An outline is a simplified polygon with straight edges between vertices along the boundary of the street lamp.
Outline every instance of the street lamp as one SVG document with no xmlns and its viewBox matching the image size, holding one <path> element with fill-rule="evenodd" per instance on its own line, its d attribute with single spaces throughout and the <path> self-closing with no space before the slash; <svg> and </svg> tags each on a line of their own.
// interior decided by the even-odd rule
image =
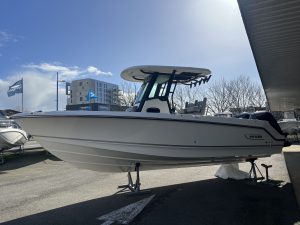
<svg viewBox="0 0 300 225">
<path fill-rule="evenodd" d="M 58 111 L 58 83 L 61 82 L 67 82 L 64 80 L 58 80 L 58 71 L 57 73 L 57 77 L 55 78 L 57 78 L 56 82 L 57 80 L 56 84 L 57 82 L 56 93 L 56 111 Z"/>
</svg>

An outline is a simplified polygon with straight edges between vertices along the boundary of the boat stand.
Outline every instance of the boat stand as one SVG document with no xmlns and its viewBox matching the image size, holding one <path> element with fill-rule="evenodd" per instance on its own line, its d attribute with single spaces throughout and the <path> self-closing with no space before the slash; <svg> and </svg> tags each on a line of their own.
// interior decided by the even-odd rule
<svg viewBox="0 0 300 225">
<path fill-rule="evenodd" d="M 266 176 L 266 181 L 267 183 L 270 182 L 268 169 L 272 167 L 272 165 L 261 164 L 261 166 L 265 168 Z"/>
<path fill-rule="evenodd" d="M 19 148 L 19 152 L 23 154 L 24 152 L 24 145 L 20 145 Z"/>
<path fill-rule="evenodd" d="M 128 184 L 124 185 L 121 185 L 117 187 L 122 189 L 115 193 L 115 194 L 126 192 L 130 191 L 128 192 L 132 194 L 137 194 L 149 192 L 149 190 L 145 190 L 141 191 L 140 188 L 141 185 L 140 180 L 139 171 L 140 163 L 136 163 L 135 167 L 136 175 L 136 179 L 135 184 L 132 179 L 131 172 L 128 172 Z"/>
<path fill-rule="evenodd" d="M 261 166 L 265 168 L 266 178 L 262 183 L 261 181 L 261 183 L 268 185 L 272 187 L 279 187 L 283 181 L 279 180 L 274 180 L 269 178 L 269 168 L 272 168 L 272 165 L 261 164 Z"/>
<path fill-rule="evenodd" d="M 256 159 L 257 161 L 257 158 L 249 158 L 251 159 L 247 159 L 246 162 L 250 162 L 251 164 L 251 168 L 249 172 L 249 179 L 254 180 L 252 181 L 256 182 L 260 180 L 264 180 L 264 177 L 258 167 L 255 162 Z M 257 171 L 259 172 L 260 176 L 261 177 L 257 177 Z"/>
</svg>

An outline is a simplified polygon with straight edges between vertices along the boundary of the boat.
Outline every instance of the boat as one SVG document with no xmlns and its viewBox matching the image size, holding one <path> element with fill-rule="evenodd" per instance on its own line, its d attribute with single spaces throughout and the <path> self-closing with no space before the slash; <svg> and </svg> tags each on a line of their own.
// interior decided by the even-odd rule
<svg viewBox="0 0 300 225">
<path fill-rule="evenodd" d="M 204 84 L 211 79 L 211 71 L 207 69 L 187 67 L 165 66 L 136 66 L 125 69 L 120 76 L 127 81 L 142 83 L 133 106 L 125 112 L 99 111 L 62 111 L 23 113 L 14 115 L 13 118 L 25 129 L 47 150 L 54 155 L 63 160 L 71 163 L 78 167 L 103 172 L 130 172 L 138 169 L 145 170 L 196 166 L 207 164 L 220 164 L 226 162 L 240 162 L 255 157 L 266 157 L 280 152 L 284 144 L 285 136 L 269 121 L 277 120 L 270 115 L 262 117 L 268 120 L 261 120 L 259 115 L 254 119 L 245 119 L 229 118 L 176 113 L 176 109 L 173 98 L 177 85 L 187 85 L 192 88 L 198 85 Z"/>
<path fill-rule="evenodd" d="M 278 123 L 284 133 L 291 134 L 295 134 L 300 133 L 300 121 L 297 117 L 296 119 L 294 112 L 284 112 L 284 118 L 279 120 Z"/>
<path fill-rule="evenodd" d="M 296 119 L 282 119 L 278 121 L 278 123 L 280 126 L 283 132 L 288 133 L 286 134 L 291 134 L 300 133 L 300 120 L 299 120 L 295 118 Z"/>
<path fill-rule="evenodd" d="M 229 118 L 233 117 L 233 113 L 228 111 L 224 111 L 226 112 L 215 113 L 214 116 L 217 117 L 225 117 Z"/>
<path fill-rule="evenodd" d="M 12 148 L 18 146 L 23 146 L 28 140 L 27 134 L 26 133 L 15 121 L 7 119 L 1 119 L 0 122 L 0 151 L 1 151 Z"/>
</svg>

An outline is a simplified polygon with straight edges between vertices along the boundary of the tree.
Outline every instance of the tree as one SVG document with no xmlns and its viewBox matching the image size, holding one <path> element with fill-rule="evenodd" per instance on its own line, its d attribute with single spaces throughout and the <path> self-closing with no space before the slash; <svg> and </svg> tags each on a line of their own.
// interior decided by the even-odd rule
<svg viewBox="0 0 300 225">
<path fill-rule="evenodd" d="M 233 108 L 235 109 L 235 112 L 240 113 L 247 110 L 250 107 L 261 107 L 265 106 L 266 98 L 263 91 L 261 85 L 251 81 L 250 77 L 246 76 L 239 76 L 231 80 L 226 81 L 224 78 L 220 78 L 220 79 L 209 84 L 207 88 L 206 95 L 208 99 L 208 112 L 211 114 L 227 111 Z"/>
<path fill-rule="evenodd" d="M 120 102 L 121 105 L 124 106 L 128 106 L 128 107 L 132 106 L 135 100 L 136 92 L 136 84 L 131 82 L 123 81 L 120 86 L 119 96 Z"/>
<path fill-rule="evenodd" d="M 226 81 L 222 76 L 222 78 L 209 84 L 206 90 L 206 96 L 208 100 L 207 105 L 209 114 L 214 114 L 216 113 L 228 111 L 230 107 L 232 104 L 232 88 L 228 81 Z"/>
<path fill-rule="evenodd" d="M 244 76 L 242 75 L 230 81 L 229 84 L 231 88 L 232 92 L 231 91 L 232 97 L 232 102 L 231 107 L 235 108 L 240 111 L 238 112 L 240 113 L 244 111 L 247 107 L 251 106 L 251 100 L 254 94 L 254 90 L 255 86 L 248 76 Z"/>
<path fill-rule="evenodd" d="M 252 99 L 251 97 L 251 103 L 253 106 L 262 107 L 266 107 L 266 102 L 267 102 L 265 94 L 263 89 L 261 85 L 257 84 L 258 85 L 254 86 L 254 94 Z"/>
</svg>

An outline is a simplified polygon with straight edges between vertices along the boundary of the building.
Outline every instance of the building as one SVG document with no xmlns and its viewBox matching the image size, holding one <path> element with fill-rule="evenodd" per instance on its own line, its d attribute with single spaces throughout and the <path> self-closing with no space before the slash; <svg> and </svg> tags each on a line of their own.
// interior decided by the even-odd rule
<svg viewBox="0 0 300 225">
<path fill-rule="evenodd" d="M 69 97 L 68 96 L 66 110 L 80 110 L 101 111 L 118 111 L 120 107 L 120 103 L 118 95 L 119 91 L 118 85 L 97 80 L 88 78 L 88 79 L 75 80 L 71 82 L 68 93 Z M 97 97 L 88 101 L 87 96 L 91 90 Z"/>
</svg>

